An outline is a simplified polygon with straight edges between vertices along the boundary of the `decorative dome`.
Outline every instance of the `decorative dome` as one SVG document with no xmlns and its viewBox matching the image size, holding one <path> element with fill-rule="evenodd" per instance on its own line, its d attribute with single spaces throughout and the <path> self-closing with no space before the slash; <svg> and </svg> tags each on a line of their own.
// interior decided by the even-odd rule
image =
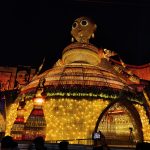
<svg viewBox="0 0 150 150">
<path fill-rule="evenodd" d="M 92 94 L 100 93 L 102 89 L 104 89 L 108 88 L 113 90 L 125 90 L 130 91 L 131 89 L 125 82 L 125 81 L 120 78 L 114 73 L 113 74 L 112 70 L 104 66 L 100 66 L 100 63 L 102 58 L 99 56 L 98 49 L 94 46 L 90 44 L 77 43 L 73 43 L 66 47 L 63 51 L 62 60 L 58 60 L 64 62 L 60 65 L 55 65 L 53 68 L 46 71 L 38 76 L 31 82 L 26 86 L 22 89 L 22 93 L 26 93 L 33 91 L 37 88 L 40 79 L 43 78 L 45 79 L 44 87 L 50 91 L 53 92 L 60 91 L 58 92 L 64 93 L 65 88 L 65 92 L 69 92 L 71 90 L 77 90 L 84 93 L 88 89 L 89 93 L 94 93 Z"/>
</svg>

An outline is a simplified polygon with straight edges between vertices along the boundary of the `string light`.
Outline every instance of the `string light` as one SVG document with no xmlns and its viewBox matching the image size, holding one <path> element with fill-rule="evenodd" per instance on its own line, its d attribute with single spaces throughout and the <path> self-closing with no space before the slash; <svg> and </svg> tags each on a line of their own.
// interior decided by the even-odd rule
<svg viewBox="0 0 150 150">
<path fill-rule="evenodd" d="M 51 140 L 76 139 L 84 139 L 91 138 L 92 133 L 95 127 L 97 119 L 99 116 L 108 105 L 110 101 L 105 101 L 101 99 L 97 100 L 97 99 L 93 100 L 79 99 L 59 98 L 60 99 L 48 98 L 43 105 L 43 108 L 47 125 L 46 130 L 46 139 L 47 141 Z M 149 120 L 144 109 L 144 107 L 138 104 L 133 105 L 135 106 L 135 107 L 138 111 L 141 119 L 142 125 L 142 129 L 143 133 L 144 141 L 150 141 L 150 137 L 149 133 L 150 131 Z M 14 102 L 8 110 L 7 121 L 6 135 L 10 135 L 11 128 L 17 115 L 17 110 L 18 104 Z M 24 115 L 25 123 L 32 110 L 33 109 L 34 103 L 32 100 L 26 102 L 25 110 Z"/>
<path fill-rule="evenodd" d="M 146 110 L 145 112 L 144 107 L 138 104 L 135 104 L 135 106 L 139 113 L 141 119 L 142 125 L 142 129 L 143 133 L 144 141 L 150 141 L 150 135 L 149 132 L 150 134 L 150 129 L 149 120 L 146 114 Z"/>
<path fill-rule="evenodd" d="M 106 108 L 109 103 L 108 101 L 104 101 L 100 99 L 98 100 L 94 100 L 90 101 L 85 99 L 80 99 L 82 100 L 64 98 L 60 99 L 52 99 L 53 98 L 46 100 L 47 101 L 43 104 L 43 108 L 47 125 L 46 132 L 46 140 L 50 140 L 77 139 L 84 139 L 91 138 L 92 133 L 94 129 L 97 119 L 98 118 L 100 113 Z M 12 118 L 12 115 L 16 114 L 17 107 L 17 103 L 16 103 L 14 104 L 13 104 L 9 111 L 8 118 L 7 118 L 9 121 L 9 125 L 7 125 L 7 133 L 9 136 L 11 128 L 15 119 L 14 115 Z M 24 117 L 26 121 L 31 112 L 32 109 L 34 104 L 32 100 L 26 102 Z"/>
</svg>

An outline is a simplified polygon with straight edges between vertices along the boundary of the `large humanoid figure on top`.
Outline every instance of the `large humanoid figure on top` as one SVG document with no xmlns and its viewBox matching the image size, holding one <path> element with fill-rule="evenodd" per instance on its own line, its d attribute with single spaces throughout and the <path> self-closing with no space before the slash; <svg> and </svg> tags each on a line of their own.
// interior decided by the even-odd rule
<svg viewBox="0 0 150 150">
<path fill-rule="evenodd" d="M 82 43 L 89 43 L 89 40 L 91 37 L 94 38 L 94 33 L 96 29 L 97 25 L 90 19 L 86 17 L 79 17 L 81 18 L 77 18 L 72 25 L 72 28 L 71 33 L 73 37 L 74 37 L 73 39 L 72 37 L 72 41 L 73 43 L 75 37 L 76 40 L 77 42 Z"/>
</svg>

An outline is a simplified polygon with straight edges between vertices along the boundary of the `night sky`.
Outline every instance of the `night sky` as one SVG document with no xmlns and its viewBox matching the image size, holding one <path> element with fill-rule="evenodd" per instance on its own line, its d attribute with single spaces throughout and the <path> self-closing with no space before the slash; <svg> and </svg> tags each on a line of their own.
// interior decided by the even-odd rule
<svg viewBox="0 0 150 150">
<path fill-rule="evenodd" d="M 46 69 L 52 67 L 55 62 L 60 58 L 63 50 L 67 45 L 71 43 L 71 35 L 70 33 L 72 24 L 75 19 L 81 16 L 88 16 L 92 18 L 98 26 L 97 30 L 95 34 L 95 38 L 90 41 L 93 44 L 98 47 L 106 48 L 117 52 L 125 63 L 133 65 L 142 65 L 150 63 L 150 2 L 143 0 L 102 0 L 74 0 L 67 2 L 55 0 L 55 2 L 51 0 L 41 0 L 25 1 L 19 0 L 17 1 L 13 0 L 9 0 L 2 5 L 1 24 L 0 64 L 0 66 L 13 66 L 22 65 L 38 67 L 41 63 L 44 57 L 46 60 L 44 65 Z"/>
</svg>

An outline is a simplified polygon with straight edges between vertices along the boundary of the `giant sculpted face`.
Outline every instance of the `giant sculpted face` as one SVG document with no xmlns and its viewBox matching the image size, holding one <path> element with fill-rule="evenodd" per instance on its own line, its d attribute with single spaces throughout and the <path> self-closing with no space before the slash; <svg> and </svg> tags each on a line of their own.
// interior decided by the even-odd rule
<svg viewBox="0 0 150 150">
<path fill-rule="evenodd" d="M 90 19 L 86 17 L 79 17 L 81 18 L 77 18 L 72 25 L 72 28 L 71 33 L 73 37 L 74 38 L 75 38 L 77 42 L 82 43 L 89 43 L 89 39 L 92 37 L 94 37 L 94 33 L 96 29 L 96 24 Z"/>
</svg>

